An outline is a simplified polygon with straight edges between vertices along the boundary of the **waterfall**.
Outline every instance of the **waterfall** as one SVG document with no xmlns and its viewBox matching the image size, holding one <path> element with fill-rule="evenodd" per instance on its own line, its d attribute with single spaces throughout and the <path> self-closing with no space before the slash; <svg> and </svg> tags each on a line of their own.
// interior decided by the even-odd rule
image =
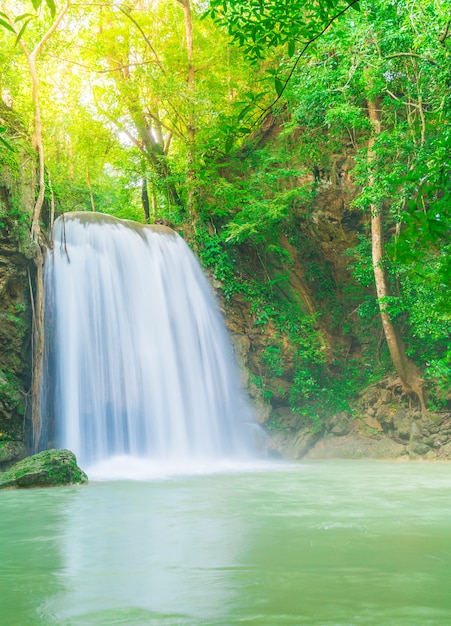
<svg viewBox="0 0 451 626">
<path fill-rule="evenodd" d="M 54 228 L 54 248 L 48 255 L 45 263 L 47 362 L 43 385 L 43 412 L 54 415 L 55 445 L 75 451 L 81 467 L 88 468 L 120 457 L 126 467 L 135 459 L 182 466 L 200 462 L 215 463 L 230 459 L 246 458 L 253 453 L 250 438 L 252 412 L 240 388 L 239 376 L 228 336 L 209 285 L 193 254 L 180 236 L 170 229 L 162 226 L 146 226 L 96 213 L 70 213 L 57 219 Z"/>
</svg>

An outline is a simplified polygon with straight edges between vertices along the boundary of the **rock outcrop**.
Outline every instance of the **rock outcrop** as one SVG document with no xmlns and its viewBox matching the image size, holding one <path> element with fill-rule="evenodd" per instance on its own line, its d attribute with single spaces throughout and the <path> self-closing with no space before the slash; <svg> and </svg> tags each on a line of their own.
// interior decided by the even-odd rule
<svg viewBox="0 0 451 626">
<path fill-rule="evenodd" d="M 31 331 L 32 317 L 31 292 L 34 275 L 34 265 L 32 261 L 32 243 L 29 234 L 29 216 L 33 200 L 33 161 L 28 155 L 15 152 L 13 157 L 8 151 L 1 151 L 0 156 L 0 469 L 7 467 L 12 462 L 23 457 L 26 452 L 24 442 L 29 442 L 30 399 L 29 394 L 31 382 Z M 10 110 L 0 101 L 0 121 L 7 118 L 8 126 L 16 128 L 18 133 L 24 131 Z"/>
<path fill-rule="evenodd" d="M 43 487 L 86 484 L 88 481 L 86 474 L 78 467 L 75 455 L 71 452 L 67 450 L 46 450 L 35 455 L 28 457 L 17 463 L 4 473 L 0 475 L 0 489 L 11 488 L 20 488 Z"/>
</svg>

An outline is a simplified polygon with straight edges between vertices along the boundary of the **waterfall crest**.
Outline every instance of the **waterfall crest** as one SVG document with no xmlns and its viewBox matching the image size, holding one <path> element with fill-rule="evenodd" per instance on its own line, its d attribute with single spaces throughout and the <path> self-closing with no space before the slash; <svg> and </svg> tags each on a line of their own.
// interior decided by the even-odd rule
<svg viewBox="0 0 451 626">
<path fill-rule="evenodd" d="M 97 213 L 71 213 L 57 219 L 54 228 L 54 247 L 46 261 L 46 310 L 49 363 L 43 387 L 44 404 L 55 411 L 55 445 L 73 450 L 84 469 L 114 457 L 124 456 L 182 465 L 193 461 L 210 462 L 243 458 L 252 454 L 249 423 L 253 422 L 252 413 L 239 385 L 239 377 L 228 336 L 208 283 L 191 251 L 179 235 L 165 227 L 141 225 Z"/>
</svg>

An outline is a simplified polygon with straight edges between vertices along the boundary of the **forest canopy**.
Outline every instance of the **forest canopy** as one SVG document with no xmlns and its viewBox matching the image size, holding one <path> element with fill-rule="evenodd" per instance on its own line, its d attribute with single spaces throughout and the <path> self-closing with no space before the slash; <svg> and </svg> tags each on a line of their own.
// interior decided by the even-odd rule
<svg viewBox="0 0 451 626">
<path fill-rule="evenodd" d="M 34 210 L 24 217 L 17 206 L 21 225 L 32 221 L 35 232 L 50 225 L 52 211 L 96 210 L 140 221 L 166 220 L 190 238 L 204 264 L 221 282 L 226 297 L 250 298 L 257 321 L 264 319 L 297 340 L 292 407 L 322 396 L 334 358 L 323 356 L 320 319 L 325 311 L 307 312 L 292 308 L 282 315 L 278 302 L 284 278 L 273 269 L 280 262 L 289 268 L 291 252 L 280 243 L 287 236 L 305 261 L 317 209 L 315 199 L 328 186 L 338 184 L 333 165 L 341 154 L 352 161 L 349 175 L 353 193 L 349 208 L 358 226 L 357 238 L 348 249 L 349 293 L 332 296 L 326 279 L 319 282 L 317 299 L 334 308 L 338 326 L 351 319 L 356 335 L 383 328 L 391 359 L 406 390 L 414 394 L 424 406 L 424 384 L 437 407 L 446 405 L 451 378 L 450 235 L 450 196 L 451 2 L 447 0 L 393 0 L 253 1 L 135 0 L 124 3 L 109 1 L 9 0 L 0 5 L 0 165 L 19 169 L 24 161 L 36 158 L 37 171 Z M 361 341 L 372 358 L 362 357 L 355 386 L 362 384 L 361 370 L 382 373 L 390 365 L 374 361 L 375 342 Z M 246 272 L 242 258 L 264 258 L 270 266 L 257 285 Z M 341 369 L 350 373 L 342 356 L 337 356 Z"/>
</svg>

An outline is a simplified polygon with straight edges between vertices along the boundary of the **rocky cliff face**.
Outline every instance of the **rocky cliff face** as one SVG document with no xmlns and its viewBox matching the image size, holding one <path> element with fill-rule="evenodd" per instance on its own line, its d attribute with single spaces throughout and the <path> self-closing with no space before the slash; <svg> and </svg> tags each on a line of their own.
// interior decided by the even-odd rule
<svg viewBox="0 0 451 626">
<path fill-rule="evenodd" d="M 33 276 L 33 267 L 29 252 L 21 240 L 26 241 L 26 228 L 20 225 L 21 213 L 16 210 L 14 205 L 18 197 L 11 178 L 3 171 L 0 180 L 0 468 L 4 467 L 25 454 L 26 447 L 24 443 L 29 439 L 28 424 L 30 405 L 29 393 L 31 370 L 31 314 L 30 286 Z"/>
<path fill-rule="evenodd" d="M 235 294 L 227 300 L 221 297 L 221 289 L 217 289 L 243 374 L 243 379 L 254 402 L 258 419 L 271 435 L 273 449 L 290 458 L 404 458 L 451 459 L 451 412 L 421 414 L 412 398 L 406 397 L 396 376 L 390 376 L 390 365 L 377 312 L 371 321 L 359 320 L 356 310 L 365 297 L 374 298 L 372 291 L 357 285 L 352 276 L 348 251 L 356 246 L 366 227 L 364 215 L 352 209 L 352 201 L 358 192 L 349 174 L 353 166 L 352 156 L 336 155 L 330 159 L 331 166 L 328 172 L 314 171 L 299 184 L 314 186 L 314 204 L 309 215 L 302 212 L 285 228 L 281 228 L 276 243 L 285 254 L 264 253 L 242 246 L 238 256 L 238 269 L 247 280 L 270 284 L 280 306 L 288 303 L 293 313 L 308 316 L 313 322 L 308 333 L 316 335 L 322 370 L 321 379 L 326 384 L 335 381 L 335 389 L 348 385 L 347 370 L 354 368 L 353 390 L 344 409 L 338 397 L 334 408 L 333 390 L 326 405 L 311 400 L 308 387 L 311 381 L 303 369 L 312 371 L 316 366 L 307 350 L 302 351 L 302 332 L 286 332 L 274 323 L 273 319 L 263 320 L 253 295 Z M 370 385 L 371 375 L 359 382 L 359 368 L 381 374 L 381 381 Z M 300 403 L 292 391 L 306 391 Z"/>
<path fill-rule="evenodd" d="M 327 172 L 315 171 L 303 176 L 299 184 L 313 189 L 314 209 L 307 211 L 303 209 L 293 216 L 290 223 L 279 229 L 276 240 L 264 251 L 248 246 L 241 246 L 237 255 L 238 272 L 249 282 L 270 285 L 269 290 L 261 293 L 261 301 L 257 305 L 255 293 L 237 293 L 227 300 L 222 297 L 220 281 L 214 281 L 236 349 L 238 360 L 250 373 L 248 380 L 251 393 L 257 402 L 260 422 L 267 422 L 271 412 L 277 409 L 283 420 L 300 421 L 290 414 L 290 391 L 303 359 L 323 363 L 326 376 L 332 376 L 349 361 L 361 357 L 362 347 L 353 297 L 349 285 L 357 289 L 349 268 L 350 258 L 347 252 L 358 243 L 358 237 L 364 226 L 364 218 L 361 212 L 353 211 L 350 204 L 357 192 L 348 172 L 353 168 L 352 156 L 333 156 L 331 169 Z M 275 321 L 274 308 L 286 308 L 287 316 L 300 319 L 300 329 L 290 331 L 287 323 L 283 329 Z M 315 346 L 303 351 L 298 347 L 304 342 Z M 271 248 L 277 248 L 277 252 L 271 252 Z"/>
</svg>

